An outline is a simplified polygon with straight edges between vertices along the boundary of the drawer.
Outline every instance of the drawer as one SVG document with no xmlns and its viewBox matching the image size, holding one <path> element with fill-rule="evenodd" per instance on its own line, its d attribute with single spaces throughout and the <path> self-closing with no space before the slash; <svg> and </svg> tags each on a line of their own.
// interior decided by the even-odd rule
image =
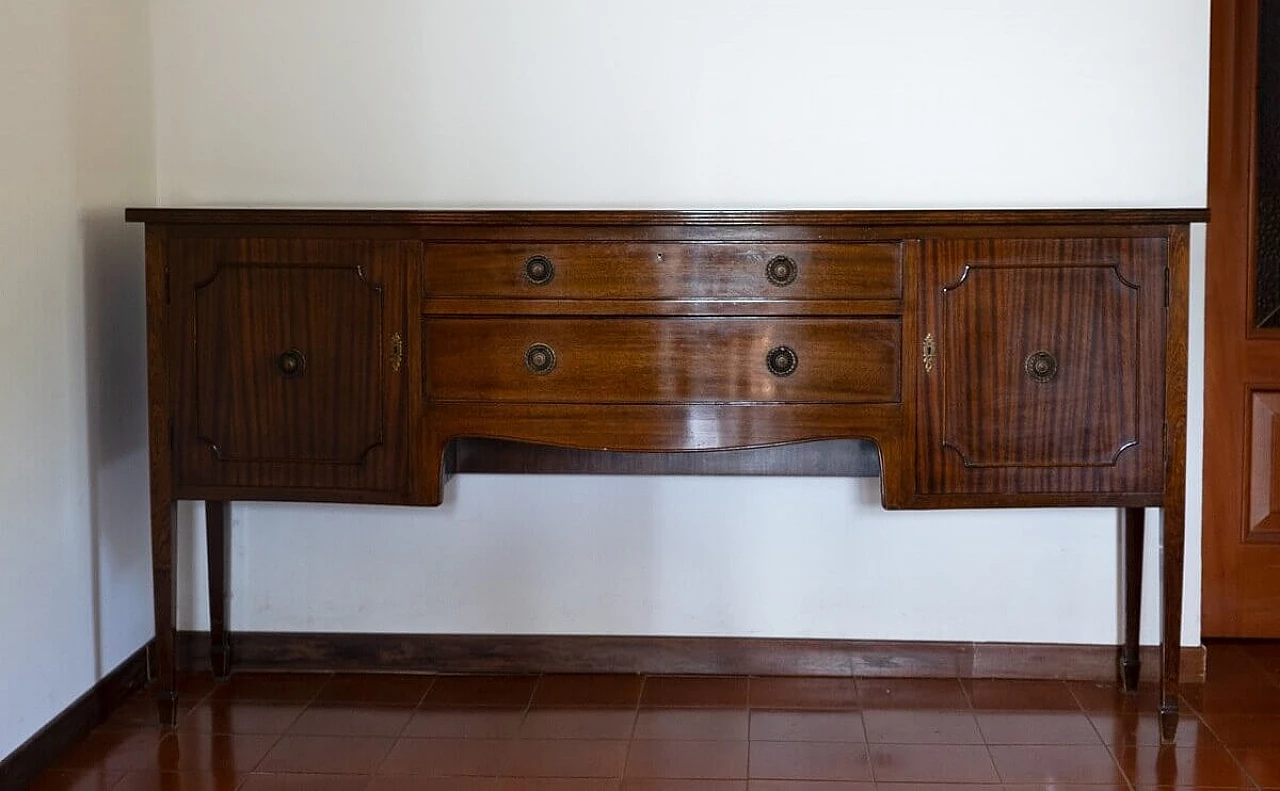
<svg viewBox="0 0 1280 791">
<path fill-rule="evenodd" d="M 900 400 L 901 323 L 897 319 L 623 318 L 541 319 L 503 318 L 424 318 L 427 400 L 570 403 L 895 402 Z"/>
<path fill-rule="evenodd" d="M 902 294 L 903 242 L 800 243 L 679 242 L 675 243 L 601 242 L 587 243 L 449 243 L 426 246 L 423 288 L 427 297 L 638 300 L 682 299 L 709 300 L 771 299 L 776 300 L 899 300 Z"/>
</svg>

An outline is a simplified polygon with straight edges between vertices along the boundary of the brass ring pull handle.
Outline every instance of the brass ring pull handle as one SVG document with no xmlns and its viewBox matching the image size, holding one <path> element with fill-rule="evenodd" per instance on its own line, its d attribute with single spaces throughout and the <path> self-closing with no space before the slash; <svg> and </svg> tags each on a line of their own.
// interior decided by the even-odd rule
<svg viewBox="0 0 1280 791">
<path fill-rule="evenodd" d="M 554 349 L 547 344 L 536 343 L 528 347 L 525 354 L 525 363 L 528 370 L 535 375 L 547 375 L 556 368 L 556 355 Z"/>
<path fill-rule="evenodd" d="M 301 376 L 305 369 L 306 363 L 306 359 L 302 352 L 296 349 L 290 349 L 280 354 L 277 359 L 277 367 L 280 373 L 286 378 L 295 378 Z"/>
<path fill-rule="evenodd" d="M 798 368 L 798 356 L 794 350 L 787 346 L 779 346 L 770 350 L 766 356 L 766 364 L 770 373 L 779 377 L 790 376 Z"/>
<path fill-rule="evenodd" d="M 779 255 L 771 259 L 766 266 L 766 276 L 770 283 L 776 286 L 787 286 L 796 280 L 798 273 L 798 267 L 794 260 L 787 256 Z"/>
<path fill-rule="evenodd" d="M 1039 383 L 1046 383 L 1054 379 L 1058 371 L 1058 363 L 1056 359 L 1049 351 L 1039 350 L 1027 356 L 1024 362 L 1024 370 L 1031 379 Z"/>
<path fill-rule="evenodd" d="M 534 255 L 527 259 L 524 265 L 524 275 L 527 281 L 534 285 L 545 285 L 551 282 L 555 275 L 555 268 L 552 262 L 548 257 L 541 255 Z"/>
</svg>

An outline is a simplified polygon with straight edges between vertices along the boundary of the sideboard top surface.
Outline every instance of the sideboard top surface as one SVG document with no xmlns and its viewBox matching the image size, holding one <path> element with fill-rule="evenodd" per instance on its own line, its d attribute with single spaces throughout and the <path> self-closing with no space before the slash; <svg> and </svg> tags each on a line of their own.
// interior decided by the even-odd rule
<svg viewBox="0 0 1280 791">
<path fill-rule="evenodd" d="M 1086 225 L 1159 225 L 1207 222 L 1208 210 L 1201 208 L 896 210 L 431 210 L 387 209 L 191 208 L 134 207 L 126 209 L 126 221 L 162 224 L 233 225 L 441 225 L 494 226 L 503 225 L 596 227 L 619 226 L 865 226 Z"/>
</svg>

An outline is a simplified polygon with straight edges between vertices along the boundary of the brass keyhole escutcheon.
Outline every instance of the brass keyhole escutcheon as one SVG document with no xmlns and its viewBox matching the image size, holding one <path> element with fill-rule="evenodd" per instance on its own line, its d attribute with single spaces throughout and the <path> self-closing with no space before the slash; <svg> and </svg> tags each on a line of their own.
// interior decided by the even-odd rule
<svg viewBox="0 0 1280 791">
<path fill-rule="evenodd" d="M 794 260 L 787 256 L 779 255 L 771 259 L 766 266 L 766 276 L 770 283 L 776 286 L 785 286 L 794 282 L 798 274 L 798 267 Z"/>
<path fill-rule="evenodd" d="M 391 337 L 391 347 L 389 355 L 390 364 L 393 372 L 399 372 L 402 367 L 404 355 L 404 344 L 402 336 L 398 333 L 394 333 Z"/>
<path fill-rule="evenodd" d="M 922 343 L 922 359 L 925 372 L 928 373 L 932 372 L 935 366 L 937 354 L 937 347 L 936 340 L 932 333 L 928 333 L 925 337 Z"/>
<path fill-rule="evenodd" d="M 766 364 L 770 373 L 779 377 L 790 376 L 798 368 L 798 356 L 794 350 L 787 346 L 779 346 L 769 351 L 766 357 Z"/>
<path fill-rule="evenodd" d="M 556 366 L 556 355 L 553 348 L 546 344 L 540 343 L 535 343 L 526 350 L 525 357 L 525 363 L 528 370 L 535 375 L 542 375 L 549 374 Z"/>
<path fill-rule="evenodd" d="M 524 275 L 527 280 L 534 285 L 544 285 L 552 281 L 555 275 L 555 266 L 548 257 L 541 255 L 536 255 L 527 259 L 524 265 Z"/>
<path fill-rule="evenodd" d="M 277 360 L 277 367 L 280 373 L 286 378 L 295 378 L 301 376 L 304 371 L 306 364 L 306 359 L 302 352 L 296 349 L 290 349 L 280 354 Z"/>
<path fill-rule="evenodd" d="M 1030 378 L 1039 383 L 1046 383 L 1054 379 L 1058 371 L 1058 363 L 1056 359 L 1049 351 L 1040 350 L 1028 355 L 1024 362 L 1024 370 Z"/>
</svg>

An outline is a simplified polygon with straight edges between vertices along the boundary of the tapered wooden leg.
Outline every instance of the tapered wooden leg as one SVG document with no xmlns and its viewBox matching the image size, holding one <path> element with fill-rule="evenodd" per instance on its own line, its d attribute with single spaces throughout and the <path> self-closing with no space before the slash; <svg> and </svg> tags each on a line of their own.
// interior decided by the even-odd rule
<svg viewBox="0 0 1280 791">
<path fill-rule="evenodd" d="M 1184 509 L 1182 492 L 1169 497 L 1162 512 L 1162 589 L 1161 688 L 1159 717 L 1162 743 L 1169 744 L 1175 741 L 1179 717 L 1178 702 L 1180 659 L 1183 570 L 1184 560 Z"/>
<path fill-rule="evenodd" d="M 176 687 L 174 541 L 175 504 L 167 495 L 153 496 L 151 523 L 155 629 L 152 675 L 154 693 L 160 726 L 170 728 L 177 727 L 177 691 Z"/>
<path fill-rule="evenodd" d="M 1189 230 L 1184 226 L 1171 229 L 1166 285 L 1167 289 L 1165 401 L 1166 448 L 1163 507 L 1161 513 L 1161 680 L 1159 717 L 1162 743 L 1169 744 L 1175 741 L 1178 722 L 1178 688 L 1180 665 L 1185 529 L 1185 504 L 1187 437 L 1188 292 Z"/>
<path fill-rule="evenodd" d="M 1123 524 L 1122 550 L 1124 569 L 1122 580 L 1124 608 L 1124 642 L 1120 657 L 1119 670 L 1122 683 L 1126 691 L 1137 690 L 1140 674 L 1140 663 L 1139 646 L 1143 568 L 1144 522 L 1145 512 L 1143 508 L 1123 508 L 1122 512 Z"/>
<path fill-rule="evenodd" d="M 161 726 L 176 727 L 177 705 L 175 638 L 175 558 L 174 533 L 176 510 L 172 474 L 172 425 L 170 406 L 168 299 L 168 270 L 165 258 L 165 243 L 162 233 L 149 229 L 146 236 L 147 374 L 150 504 L 155 638 L 152 659 L 152 682 Z"/>
<path fill-rule="evenodd" d="M 209 652 L 211 668 L 214 676 L 220 680 L 230 675 L 231 654 L 227 624 L 227 566 L 229 554 L 229 503 L 222 501 L 205 501 L 209 607 L 210 613 L 210 641 Z"/>
</svg>

